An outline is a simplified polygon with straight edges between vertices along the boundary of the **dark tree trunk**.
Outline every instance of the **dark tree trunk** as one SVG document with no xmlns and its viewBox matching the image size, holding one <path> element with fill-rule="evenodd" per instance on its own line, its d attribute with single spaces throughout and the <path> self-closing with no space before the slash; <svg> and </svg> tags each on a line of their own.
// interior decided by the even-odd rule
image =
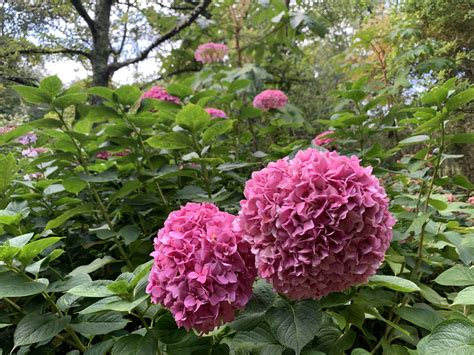
<svg viewBox="0 0 474 355">
<path fill-rule="evenodd" d="M 110 26 L 110 17 L 112 2 L 112 0 L 97 0 L 96 6 L 94 24 L 95 22 L 95 32 L 93 35 L 93 49 L 91 52 L 91 62 L 93 74 L 92 82 L 93 86 L 108 86 L 110 82 L 113 73 L 109 69 L 108 64 L 111 50 L 109 34 Z"/>
</svg>

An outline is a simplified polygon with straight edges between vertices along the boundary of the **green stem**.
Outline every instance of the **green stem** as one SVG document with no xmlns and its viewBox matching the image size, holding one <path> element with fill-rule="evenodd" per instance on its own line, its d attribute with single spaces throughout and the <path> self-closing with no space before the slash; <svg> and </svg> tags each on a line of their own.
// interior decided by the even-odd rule
<svg viewBox="0 0 474 355">
<path fill-rule="evenodd" d="M 212 198 L 212 191 L 210 182 L 209 175 L 206 165 L 202 160 L 201 149 L 193 132 L 192 137 L 193 143 L 197 152 L 198 155 L 201 160 L 200 165 L 203 179 L 207 192 L 209 198 Z"/>
</svg>

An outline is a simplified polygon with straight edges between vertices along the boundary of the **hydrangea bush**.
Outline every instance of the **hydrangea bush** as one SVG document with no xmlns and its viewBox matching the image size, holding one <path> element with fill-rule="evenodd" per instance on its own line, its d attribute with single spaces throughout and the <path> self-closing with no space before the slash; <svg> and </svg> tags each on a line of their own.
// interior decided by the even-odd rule
<svg viewBox="0 0 474 355">
<path fill-rule="evenodd" d="M 45 117 L 16 126 L 0 126 L 0 340 L 0 353 L 119 354 L 369 354 L 472 354 L 473 311 L 473 184 L 464 175 L 444 175 L 444 161 L 454 158 L 452 145 L 472 143 L 472 132 L 445 133 L 474 97 L 473 90 L 453 79 L 439 83 L 417 101 L 386 107 L 387 94 L 376 92 L 366 81 L 348 82 L 335 94 L 338 102 L 330 119 L 304 117 L 282 90 L 261 90 L 275 84 L 263 69 L 247 63 L 244 71 L 220 65 L 205 66 L 202 71 L 143 92 L 137 86 L 66 88 L 56 76 L 44 79 L 38 87 L 15 86 L 25 105 L 40 106 Z M 227 51 L 204 54 L 202 48 L 195 53 L 206 63 L 224 60 Z M 324 125 L 332 137 L 316 136 Z"/>
</svg>

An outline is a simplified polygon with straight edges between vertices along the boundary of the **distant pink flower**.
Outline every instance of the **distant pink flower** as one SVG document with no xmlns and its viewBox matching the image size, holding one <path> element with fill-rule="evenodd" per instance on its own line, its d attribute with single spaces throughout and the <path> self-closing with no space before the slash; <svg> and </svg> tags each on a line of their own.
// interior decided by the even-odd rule
<svg viewBox="0 0 474 355">
<path fill-rule="evenodd" d="M 467 202 L 472 205 L 474 205 L 474 196 L 470 196 L 472 197 L 469 197 Z"/>
<path fill-rule="evenodd" d="M 448 194 L 447 196 L 447 200 L 450 204 L 451 203 L 456 201 L 456 197 L 452 194 Z"/>
<path fill-rule="evenodd" d="M 116 156 L 121 157 L 129 155 L 131 152 L 131 150 L 127 148 L 125 149 L 124 150 L 113 154 L 113 156 Z"/>
<path fill-rule="evenodd" d="M 320 152 L 314 148 L 298 152 L 292 160 L 285 158 L 271 163 L 265 168 L 252 174 L 252 178 L 246 182 L 239 218 L 240 226 L 255 255 L 259 275 L 271 283 L 276 290 L 293 300 L 311 298 L 317 299 L 332 292 L 340 292 L 355 284 L 367 282 L 381 264 L 392 237 L 392 227 L 395 222 L 388 210 L 388 199 L 376 177 L 371 174 L 372 169 L 362 167 L 357 157 L 340 156 L 337 152 Z"/>
<path fill-rule="evenodd" d="M 206 108 L 205 111 L 210 114 L 211 118 L 227 118 L 227 116 L 225 112 L 219 109 L 213 108 Z"/>
<path fill-rule="evenodd" d="M 49 151 L 48 149 L 44 148 L 30 148 L 22 150 L 22 154 L 23 156 L 33 158 L 38 157 L 39 154 L 44 153 Z"/>
<path fill-rule="evenodd" d="M 254 107 L 262 110 L 267 111 L 271 109 L 278 109 L 282 108 L 287 105 L 288 100 L 287 96 L 283 92 L 279 90 L 265 90 L 256 96 L 253 101 L 253 105 Z"/>
<path fill-rule="evenodd" d="M 255 262 L 248 243 L 242 239 L 238 229 L 231 229 L 236 216 L 221 211 L 211 203 L 188 203 L 179 210 L 170 214 L 154 241 L 154 262 L 149 277 L 149 282 L 146 290 L 151 296 L 152 302 L 161 304 L 170 309 L 178 325 L 184 327 L 188 330 L 193 327 L 199 331 L 208 332 L 225 322 L 233 320 L 235 311 L 244 307 L 252 296 L 252 285 L 256 276 Z"/>
<path fill-rule="evenodd" d="M 38 180 L 44 177 L 43 173 L 39 172 L 35 172 L 35 173 L 25 175 L 24 178 L 25 181 L 29 181 Z"/>
<path fill-rule="evenodd" d="M 29 133 L 27 134 L 22 136 L 17 139 L 18 142 L 23 145 L 30 145 L 36 143 L 37 139 L 37 136 L 33 133 Z"/>
<path fill-rule="evenodd" d="M 224 61 L 225 57 L 228 53 L 229 49 L 225 44 L 218 43 L 214 43 L 210 42 L 205 44 L 200 45 L 195 52 L 195 59 L 201 63 L 205 64 Z"/>
<path fill-rule="evenodd" d="M 181 102 L 179 98 L 175 96 L 170 95 L 165 88 L 163 88 L 159 86 L 154 86 L 142 95 L 142 99 L 147 98 L 151 98 L 163 101 L 170 102 L 177 104 L 180 104 Z"/>
<path fill-rule="evenodd" d="M 324 132 L 323 132 L 315 137 L 313 141 L 314 144 L 318 146 L 325 146 L 335 141 L 335 138 L 328 138 L 330 137 L 325 138 L 326 136 L 334 133 L 336 131 L 329 130 Z"/>
<path fill-rule="evenodd" d="M 108 160 L 109 157 L 113 154 L 108 151 L 101 151 L 97 153 L 96 152 L 96 157 L 97 159 Z"/>
<path fill-rule="evenodd" d="M 15 128 L 16 130 L 16 125 L 5 125 L 7 126 L 0 127 L 0 135 L 2 135 L 14 130 Z"/>
</svg>

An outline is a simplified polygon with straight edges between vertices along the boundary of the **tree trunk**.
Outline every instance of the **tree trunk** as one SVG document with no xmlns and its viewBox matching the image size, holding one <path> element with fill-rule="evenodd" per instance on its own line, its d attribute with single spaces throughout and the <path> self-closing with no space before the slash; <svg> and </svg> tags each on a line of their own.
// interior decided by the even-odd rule
<svg viewBox="0 0 474 355">
<path fill-rule="evenodd" d="M 93 48 L 91 52 L 91 60 L 93 75 L 92 86 L 108 86 L 110 82 L 113 73 L 109 70 L 108 63 L 111 52 L 109 33 L 110 27 L 110 17 L 112 2 L 112 0 L 97 0 L 94 21 L 96 30 L 93 39 Z"/>
</svg>

